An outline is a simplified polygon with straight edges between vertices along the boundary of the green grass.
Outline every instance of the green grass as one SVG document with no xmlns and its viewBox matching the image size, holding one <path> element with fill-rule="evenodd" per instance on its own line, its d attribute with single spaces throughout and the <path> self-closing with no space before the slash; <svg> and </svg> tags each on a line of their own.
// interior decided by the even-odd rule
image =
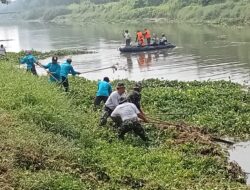
<svg viewBox="0 0 250 190">
<path fill-rule="evenodd" d="M 125 141 L 118 141 L 116 131 L 108 127 L 101 129 L 98 125 L 99 111 L 93 111 L 92 104 L 96 89 L 96 82 L 78 78 L 71 78 L 71 94 L 66 94 L 56 86 L 49 84 L 46 78 L 38 78 L 17 69 L 17 59 L 20 54 L 9 54 L 9 61 L 0 60 L 0 90 L 0 179 L 0 187 L 4 189 L 28 189 L 32 190 L 53 189 L 75 190 L 82 189 L 184 189 L 188 187 L 188 189 L 248 189 L 244 183 L 244 176 L 238 171 L 229 166 L 227 155 L 220 147 L 207 139 L 201 137 L 199 132 L 184 133 L 174 128 L 162 129 L 157 129 L 158 125 L 149 124 L 145 125 L 146 131 L 152 141 L 147 145 L 132 134 L 128 134 Z M 241 86 L 228 82 L 194 82 L 188 83 L 173 81 L 166 81 L 148 80 L 143 82 L 143 105 L 145 112 L 171 122 L 183 122 L 209 129 L 211 133 L 224 135 L 244 137 L 249 133 L 249 123 L 248 111 L 250 98 L 245 92 L 241 91 Z M 180 117 L 160 114 L 169 113 L 187 113 L 188 115 Z M 133 82 L 124 81 L 130 89 Z M 231 119 L 229 123 L 226 119 Z"/>
<path fill-rule="evenodd" d="M 218 1 L 179 1 L 171 0 L 154 4 L 155 1 L 147 0 L 130 0 L 126 1 L 121 1 L 96 4 L 82 1 L 81 5 L 75 4 L 70 5 L 69 8 L 72 11 L 71 14 L 66 15 L 55 18 L 57 22 L 65 21 L 70 23 L 73 22 L 95 22 L 99 21 L 120 22 L 137 22 L 148 21 L 154 19 L 163 18 L 166 22 L 171 21 L 179 22 L 202 23 L 227 24 L 232 25 L 242 25 L 250 23 L 250 14 L 248 10 L 250 5 L 249 0 L 240 0 L 236 1 L 232 0 Z M 141 2 L 139 4 L 135 2 Z"/>
</svg>

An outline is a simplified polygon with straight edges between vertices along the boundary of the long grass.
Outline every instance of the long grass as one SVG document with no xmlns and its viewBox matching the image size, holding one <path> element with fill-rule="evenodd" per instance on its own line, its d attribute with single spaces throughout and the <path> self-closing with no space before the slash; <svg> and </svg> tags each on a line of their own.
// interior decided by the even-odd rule
<svg viewBox="0 0 250 190">
<path fill-rule="evenodd" d="M 70 79 L 72 87 L 70 94 L 66 94 L 57 86 L 48 83 L 46 78 L 38 78 L 18 69 L 16 62 L 19 54 L 10 54 L 7 61 L 0 60 L 0 90 L 0 147 L 1 153 L 0 158 L 0 187 L 4 189 L 30 189 L 34 190 L 51 189 L 149 189 L 204 189 L 248 189 L 244 183 L 244 176 L 236 166 L 229 165 L 227 155 L 220 147 L 208 140 L 197 138 L 196 133 L 191 136 L 174 128 L 164 129 L 156 129 L 158 125 L 150 124 L 145 125 L 146 131 L 151 140 L 148 145 L 141 141 L 138 137 L 128 134 L 125 141 L 118 141 L 117 132 L 107 126 L 102 128 L 98 126 L 99 111 L 94 111 L 92 105 L 96 87 L 96 82 L 80 78 Z M 216 126 L 212 123 L 220 123 L 220 117 L 228 115 L 233 119 L 235 111 L 238 118 L 244 118 L 245 107 L 249 107 L 249 96 L 242 92 L 239 85 L 226 82 L 204 83 L 185 83 L 151 80 L 142 82 L 145 87 L 143 91 L 143 105 L 146 112 L 156 116 L 169 111 L 174 112 L 185 112 L 191 115 L 181 120 L 202 125 L 208 121 L 210 131 L 233 136 L 234 134 L 227 130 L 228 124 Z M 243 123 L 236 123 L 242 119 L 231 120 L 237 128 L 237 135 L 242 136 L 250 129 Z M 215 118 L 208 113 L 214 113 L 214 106 L 219 109 Z M 163 117 L 162 120 L 177 121 L 178 118 Z M 125 80 L 129 89 L 133 83 Z M 245 120 L 249 123 L 249 116 Z M 226 89 L 223 93 L 220 89 Z M 222 94 L 216 98 L 217 94 Z M 228 105 L 224 105 L 226 100 Z M 182 137 L 186 134 L 187 138 Z M 237 93 L 238 97 L 234 97 Z"/>
</svg>

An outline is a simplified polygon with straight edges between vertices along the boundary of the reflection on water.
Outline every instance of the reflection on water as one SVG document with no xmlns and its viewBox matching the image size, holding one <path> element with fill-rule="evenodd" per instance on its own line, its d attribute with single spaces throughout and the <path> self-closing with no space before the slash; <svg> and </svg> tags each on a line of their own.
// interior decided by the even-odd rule
<svg viewBox="0 0 250 190">
<path fill-rule="evenodd" d="M 235 144 L 233 148 L 229 150 L 230 156 L 230 160 L 232 161 L 236 161 L 243 169 L 248 175 L 247 184 L 249 184 L 250 186 L 250 142 L 243 142 L 241 143 Z"/>
<path fill-rule="evenodd" d="M 7 26 L 9 27 L 4 26 L 0 26 L 0 44 L 3 44 L 6 48 L 6 50 L 14 51 L 15 52 L 20 51 L 20 46 L 19 31 L 17 26 Z"/>
<path fill-rule="evenodd" d="M 146 28 L 153 28 L 152 32 L 159 33 L 166 33 L 170 41 L 177 45 L 176 49 L 158 51 L 127 54 L 121 54 L 117 49 L 123 42 L 121 34 L 121 29 L 125 28 L 131 31 L 132 37 L 135 38 L 134 32 L 139 28 L 145 28 L 143 26 L 104 24 L 88 24 L 88 26 L 61 26 L 48 24 L 30 23 L 31 24 L 23 23 L 17 25 L 13 24 L 1 25 L 0 30 L 0 40 L 4 38 L 13 38 L 14 40 L 4 44 L 9 51 L 18 51 L 21 49 L 35 49 L 45 51 L 53 49 L 78 48 L 86 47 L 92 50 L 96 50 L 98 54 L 72 56 L 75 66 L 82 72 L 99 68 L 111 66 L 118 63 L 120 69 L 115 73 L 111 69 L 87 74 L 83 75 L 90 79 L 101 79 L 105 74 L 112 79 L 120 79 L 125 78 L 135 80 L 139 80 L 151 78 L 157 78 L 173 80 L 182 80 L 186 81 L 191 80 L 230 80 L 242 83 L 247 83 L 250 79 L 250 56 L 249 52 L 250 46 L 250 28 L 244 28 L 240 30 L 220 27 L 206 26 L 199 26 L 171 24 L 153 24 Z"/>
</svg>

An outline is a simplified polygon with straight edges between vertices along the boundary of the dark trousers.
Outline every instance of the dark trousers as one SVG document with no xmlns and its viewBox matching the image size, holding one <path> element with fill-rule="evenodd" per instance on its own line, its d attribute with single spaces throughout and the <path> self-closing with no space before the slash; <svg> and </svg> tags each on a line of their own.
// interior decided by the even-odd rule
<svg viewBox="0 0 250 190">
<path fill-rule="evenodd" d="M 119 138 L 124 139 L 125 134 L 131 131 L 135 131 L 133 132 L 140 137 L 143 141 L 147 141 L 148 139 L 145 134 L 145 132 L 143 128 L 139 122 L 137 121 L 127 120 L 123 122 L 119 130 Z"/>
<path fill-rule="evenodd" d="M 105 106 L 103 110 L 102 116 L 101 116 L 99 125 L 102 126 L 106 124 L 107 122 L 108 117 L 110 117 L 113 111 L 114 110 L 112 110 L 109 108 Z M 115 123 L 115 127 L 117 127 L 117 128 L 121 126 L 122 125 L 122 121 L 120 117 L 112 117 L 113 122 Z"/>
<path fill-rule="evenodd" d="M 31 69 L 27 69 L 27 72 L 31 72 L 33 75 L 37 76 L 37 72 L 34 64 Z"/>
<path fill-rule="evenodd" d="M 94 103 L 94 106 L 99 106 L 101 102 L 107 103 L 106 102 L 108 98 L 108 96 L 96 96 Z"/>
<path fill-rule="evenodd" d="M 104 107 L 103 112 L 101 117 L 100 120 L 100 124 L 98 125 L 102 126 L 106 124 L 107 122 L 108 117 L 110 117 L 113 111 L 114 110 L 112 110 L 109 108 L 105 106 Z"/>
<path fill-rule="evenodd" d="M 61 84 L 62 84 L 65 90 L 65 92 L 68 92 L 69 90 L 69 85 L 68 78 L 62 76 L 62 80 Z"/>
<path fill-rule="evenodd" d="M 147 38 L 147 45 L 150 45 L 151 41 L 151 38 Z"/>
<path fill-rule="evenodd" d="M 131 40 L 130 39 L 126 39 L 126 46 L 130 46 Z"/>
</svg>

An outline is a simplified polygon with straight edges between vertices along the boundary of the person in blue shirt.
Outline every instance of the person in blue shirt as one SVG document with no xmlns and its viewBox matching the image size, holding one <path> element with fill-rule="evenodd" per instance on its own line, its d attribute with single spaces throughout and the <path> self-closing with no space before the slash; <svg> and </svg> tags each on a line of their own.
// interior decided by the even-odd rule
<svg viewBox="0 0 250 190">
<path fill-rule="evenodd" d="M 35 68 L 35 63 L 37 63 L 38 62 L 36 58 L 32 55 L 32 51 L 26 51 L 26 55 L 22 58 L 21 57 L 20 63 L 22 64 L 26 64 L 27 66 L 27 71 L 32 73 L 33 75 L 37 75 L 36 66 Z"/>
<path fill-rule="evenodd" d="M 112 87 L 110 83 L 109 83 L 110 81 L 108 77 L 104 77 L 103 81 L 98 81 L 98 89 L 96 95 L 95 101 L 94 103 L 95 107 L 101 105 L 99 104 L 103 101 L 105 104 L 112 91 Z"/>
<path fill-rule="evenodd" d="M 66 93 L 67 91 L 68 93 L 69 89 L 68 74 L 72 74 L 74 76 L 78 74 L 82 74 L 79 72 L 75 71 L 72 65 L 71 66 L 72 60 L 73 59 L 69 58 L 62 64 L 61 65 L 61 71 L 60 76 L 61 74 L 62 83 L 61 83 L 65 89 Z"/>
<path fill-rule="evenodd" d="M 51 62 L 46 65 L 41 65 L 46 69 L 48 69 L 48 73 L 50 77 L 49 78 L 50 82 L 55 82 L 60 83 L 61 81 L 61 75 L 60 77 L 61 68 L 60 64 L 58 62 L 58 57 L 54 56 L 52 58 L 52 62 Z"/>
</svg>

